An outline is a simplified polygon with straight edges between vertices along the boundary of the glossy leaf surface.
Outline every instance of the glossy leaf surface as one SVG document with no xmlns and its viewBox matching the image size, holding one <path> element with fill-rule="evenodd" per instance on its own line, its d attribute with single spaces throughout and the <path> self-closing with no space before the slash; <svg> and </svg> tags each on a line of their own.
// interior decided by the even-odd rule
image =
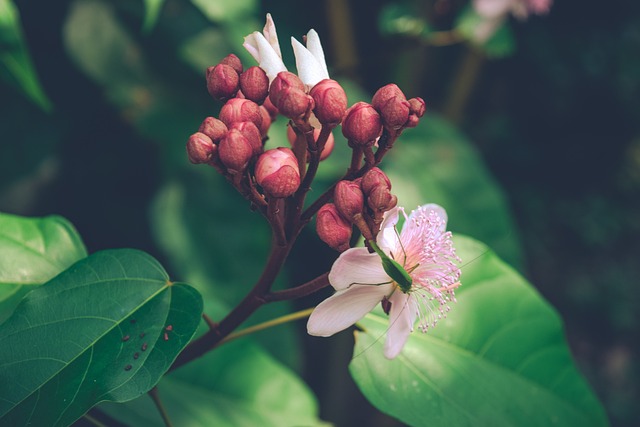
<svg viewBox="0 0 640 427">
<path fill-rule="evenodd" d="M 202 301 L 197 291 L 186 284 L 172 283 L 163 268 L 155 259 L 140 251 L 123 249 L 98 252 L 80 261 L 25 297 L 8 320 L 0 326 L 0 413 L 0 425 L 12 426 L 29 424 L 68 425 L 97 403 L 106 400 L 123 402 L 144 394 L 159 381 L 177 355 L 192 337 L 200 321 Z"/>
<path fill-rule="evenodd" d="M 0 322 L 7 318 L 23 296 L 32 289 L 46 282 L 78 260 L 86 257 L 86 250 L 82 241 L 76 230 L 68 221 L 61 217 L 53 216 L 42 218 L 28 218 L 7 214 L 0 213 Z"/>
<path fill-rule="evenodd" d="M 202 358 L 172 373 L 159 384 L 158 390 L 169 417 L 175 426 L 189 426 L 246 427 L 315 426 L 321 424 L 317 417 L 318 409 L 313 395 L 306 385 L 290 370 L 277 361 L 260 347 L 245 340 L 241 340 L 221 346 Z M 123 405 L 103 404 L 99 408 L 120 421 L 132 426 L 147 427 L 162 425 L 162 421 L 150 398 L 144 396 Z"/>
<path fill-rule="evenodd" d="M 468 263 L 463 269 L 457 300 L 447 318 L 426 334 L 414 330 L 400 355 L 394 360 L 384 359 L 383 352 L 384 335 L 389 325 L 387 317 L 379 311 L 371 313 L 359 323 L 365 332 L 356 332 L 356 344 L 350 370 L 356 382 L 367 398 L 380 409 L 412 426 L 493 426 L 497 425 L 542 426 L 559 425 L 602 426 L 608 424 L 604 411 L 574 364 L 563 334 L 561 321 L 554 309 L 517 273 L 483 246 L 468 238 L 457 237 L 455 243 L 460 257 Z"/>
</svg>

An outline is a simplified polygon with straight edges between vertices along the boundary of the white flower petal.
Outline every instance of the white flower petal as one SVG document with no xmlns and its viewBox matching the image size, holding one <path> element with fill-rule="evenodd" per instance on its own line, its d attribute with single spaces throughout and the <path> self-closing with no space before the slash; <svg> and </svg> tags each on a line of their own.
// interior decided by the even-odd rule
<svg viewBox="0 0 640 427">
<path fill-rule="evenodd" d="M 388 254 L 392 254 L 396 255 L 400 248 L 400 242 L 395 227 L 398 222 L 399 216 L 399 212 L 404 210 L 398 206 L 384 213 L 383 222 L 382 220 L 380 231 L 377 237 L 377 243 L 380 248 Z"/>
<path fill-rule="evenodd" d="M 349 288 L 338 292 L 329 298 L 320 303 L 314 310 L 309 318 L 307 325 L 307 330 L 310 335 L 326 337 L 341 331 L 352 325 L 373 309 L 391 289 L 391 285 L 376 286 L 366 285 L 354 285 Z"/>
<path fill-rule="evenodd" d="M 312 53 L 292 36 L 291 41 L 294 52 L 296 63 L 296 67 L 298 72 L 298 76 L 306 86 L 307 92 L 320 81 L 329 77 L 326 73 L 326 65 L 323 70 L 323 67 Z"/>
<path fill-rule="evenodd" d="M 269 12 L 266 16 L 266 22 L 263 31 L 264 36 L 269 43 L 272 47 L 276 54 L 281 58 L 282 58 L 281 52 L 278 40 L 275 24 Z"/>
<path fill-rule="evenodd" d="M 384 347 L 384 354 L 387 359 L 392 359 L 399 355 L 407 340 L 409 335 L 413 330 L 413 325 L 415 320 L 417 307 L 415 305 L 415 301 L 408 295 L 397 290 L 390 298 L 391 306 L 389 317 L 390 325 L 387 333 L 387 337 Z"/>
<path fill-rule="evenodd" d="M 306 47 L 312 54 L 316 59 L 320 65 L 326 80 L 330 77 L 327 69 L 325 57 L 318 33 L 312 28 L 307 34 L 306 43 Z"/>
<path fill-rule="evenodd" d="M 282 60 L 277 53 L 261 33 L 255 32 L 254 35 L 259 55 L 259 66 L 264 70 L 268 77 L 270 84 L 280 71 L 288 71 Z"/>
<path fill-rule="evenodd" d="M 243 46 L 259 64 L 260 60 L 260 57 L 258 49 L 258 43 L 256 38 L 256 34 L 261 34 L 257 32 L 255 32 L 245 36 Z"/>
<path fill-rule="evenodd" d="M 335 261 L 329 273 L 328 279 L 332 286 L 337 290 L 343 290 L 354 284 L 374 285 L 392 281 L 384 271 L 380 257 L 375 253 L 369 253 L 367 249 L 363 247 L 349 249 L 341 254 L 339 258 Z"/>
</svg>

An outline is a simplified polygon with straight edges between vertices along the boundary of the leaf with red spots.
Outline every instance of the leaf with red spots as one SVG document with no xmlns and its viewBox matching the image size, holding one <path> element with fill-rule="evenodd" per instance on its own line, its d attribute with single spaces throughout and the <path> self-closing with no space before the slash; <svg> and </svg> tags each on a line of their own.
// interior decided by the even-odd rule
<svg viewBox="0 0 640 427">
<path fill-rule="evenodd" d="M 171 282 L 163 268 L 154 258 L 140 251 L 123 249 L 98 252 L 78 262 L 49 282 L 29 293 L 20 303 L 13 314 L 0 328 L 0 425 L 69 425 L 100 401 L 124 402 L 140 396 L 156 385 L 180 352 L 192 338 L 200 321 L 202 302 L 200 294 L 189 285 Z M 163 340 L 167 325 L 172 325 L 171 339 Z"/>
</svg>

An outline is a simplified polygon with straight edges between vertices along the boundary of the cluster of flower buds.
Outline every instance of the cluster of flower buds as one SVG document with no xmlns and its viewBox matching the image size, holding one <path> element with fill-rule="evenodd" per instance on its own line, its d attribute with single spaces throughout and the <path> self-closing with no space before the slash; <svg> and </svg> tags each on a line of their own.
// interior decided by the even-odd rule
<svg viewBox="0 0 640 427">
<path fill-rule="evenodd" d="M 347 108 L 347 97 L 341 86 L 334 80 L 324 79 L 315 85 L 308 94 L 305 85 L 296 74 L 286 71 L 279 72 L 271 82 L 262 68 L 255 66 L 245 70 L 238 56 L 231 54 L 206 70 L 206 82 L 208 91 L 213 98 L 224 103 L 217 117 L 206 117 L 197 132 L 191 135 L 187 143 L 188 159 L 195 164 L 208 164 L 230 179 L 240 191 L 257 205 L 266 206 L 269 199 L 281 199 L 293 195 L 300 186 L 304 171 L 300 168 L 317 152 L 317 161 L 326 159 L 332 151 L 335 143 L 331 130 L 340 124 Z M 280 147 L 265 151 L 264 145 L 270 127 L 279 114 L 289 119 L 287 137 L 293 149 Z"/>
<path fill-rule="evenodd" d="M 379 140 L 382 135 L 386 132 L 385 142 L 395 138 L 406 128 L 415 127 L 426 110 L 425 102 L 419 97 L 408 99 L 396 84 L 389 84 L 379 89 L 373 96 L 371 103 L 359 102 L 355 104 L 347 110 L 343 122 L 342 131 L 352 147 L 370 147 Z"/>
<path fill-rule="evenodd" d="M 346 93 L 340 84 L 329 77 L 318 34 L 312 30 L 304 38 L 306 46 L 292 38 L 298 75 L 289 72 L 283 62 L 273 19 L 268 15 L 263 33 L 255 32 L 245 37 L 244 46 L 260 65 L 245 69 L 238 57 L 232 54 L 206 70 L 207 90 L 213 98 L 224 103 L 217 117 L 207 117 L 187 142 L 188 157 L 192 163 L 211 165 L 232 183 L 236 189 L 268 218 L 281 242 L 294 235 L 317 211 L 317 230 L 322 240 L 339 251 L 347 250 L 354 224 L 367 239 L 375 238 L 384 213 L 395 206 L 398 200 L 390 193 L 391 185 L 388 178 L 377 166 L 404 129 L 414 127 L 425 112 L 425 102 L 420 98 L 407 99 L 397 85 L 389 84 L 377 90 L 370 102 L 358 102 L 349 107 Z M 340 125 L 352 151 L 351 162 L 342 181 L 338 182 L 331 193 L 324 194 L 304 212 L 305 195 L 310 188 L 320 162 L 330 155 L 335 144 L 331 131 Z M 270 128 L 279 115 L 287 118 L 287 137 L 291 148 L 279 147 L 266 150 L 265 146 Z"/>
<path fill-rule="evenodd" d="M 321 207 L 317 214 L 316 229 L 319 236 L 325 243 L 334 249 L 342 252 L 349 248 L 352 234 L 352 225 L 356 226 L 367 240 L 375 239 L 385 212 L 396 206 L 397 202 L 396 196 L 391 193 L 391 182 L 384 172 L 375 166 L 361 177 L 351 181 L 347 180 L 340 180 L 335 186 L 333 196 L 333 203 L 328 203 Z"/>
</svg>

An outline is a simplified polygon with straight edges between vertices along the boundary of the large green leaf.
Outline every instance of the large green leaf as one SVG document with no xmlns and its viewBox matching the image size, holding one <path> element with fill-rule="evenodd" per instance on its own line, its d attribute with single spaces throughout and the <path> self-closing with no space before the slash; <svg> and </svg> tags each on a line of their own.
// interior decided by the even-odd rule
<svg viewBox="0 0 640 427">
<path fill-rule="evenodd" d="M 0 328 L 0 426 L 28 425 L 68 425 L 97 403 L 106 400 L 121 402 L 138 397 L 156 384 L 194 334 L 200 320 L 202 301 L 197 291 L 186 284 L 172 283 L 163 268 L 155 259 L 140 251 L 123 249 L 99 252 L 78 262 L 46 284 L 29 293 L 18 306 L 12 316 Z"/>
<path fill-rule="evenodd" d="M 76 230 L 68 221 L 61 217 L 53 216 L 42 218 L 26 218 L 13 215 L 0 213 L 0 323 L 8 317 L 23 296 L 33 288 L 46 282 L 78 260 L 86 257 L 86 250 L 82 241 Z"/>
<path fill-rule="evenodd" d="M 478 153 L 472 146 L 468 139 L 444 120 L 433 114 L 423 118 L 418 127 L 406 130 L 383 163 L 383 168 L 387 173 L 393 185 L 392 191 L 397 195 L 400 205 L 410 209 L 426 203 L 438 203 L 446 209 L 449 217 L 449 229 L 469 235 L 486 243 L 510 264 L 517 267 L 521 266 L 521 252 L 517 232 L 504 196 L 497 183 L 483 165 Z"/>
<path fill-rule="evenodd" d="M 47 97 L 40 84 L 34 67 L 30 57 L 25 43 L 20 24 L 19 12 L 11 0 L 0 0 L 0 61 L 8 72 L 8 75 L 0 74 L 4 78 L 10 79 L 10 82 L 17 86 L 33 101 L 46 111 L 50 110 L 52 106 L 50 101 Z"/>
<path fill-rule="evenodd" d="M 607 426 L 607 419 L 601 406 L 574 364 L 563 334 L 561 321 L 554 309 L 515 271 L 482 245 L 468 238 L 457 237 L 455 244 L 462 259 L 469 262 L 463 269 L 457 300 L 448 317 L 426 334 L 413 332 L 399 357 L 391 361 L 384 358 L 382 346 L 388 323 L 387 317 L 379 312 L 370 313 L 360 324 L 364 331 L 356 333 L 356 344 L 350 370 L 356 382 L 367 398 L 380 409 L 413 426 Z"/>
<path fill-rule="evenodd" d="M 320 424 L 315 398 L 306 385 L 292 372 L 255 344 L 242 340 L 222 346 L 204 357 L 180 369 L 163 380 L 158 387 L 160 396 L 174 425 L 189 427 L 203 426 L 234 427 L 248 427 L 314 426 Z M 99 408 L 120 421 L 132 426 L 147 427 L 163 424 L 148 395 L 122 405 L 103 404 Z"/>
</svg>

